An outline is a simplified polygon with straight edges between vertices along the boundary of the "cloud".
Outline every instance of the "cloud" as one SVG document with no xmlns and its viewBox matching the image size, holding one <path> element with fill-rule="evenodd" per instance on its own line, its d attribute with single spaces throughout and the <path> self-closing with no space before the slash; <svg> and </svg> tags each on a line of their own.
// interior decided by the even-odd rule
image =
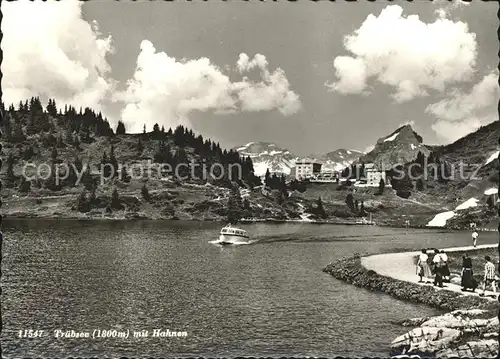
<svg viewBox="0 0 500 359">
<path fill-rule="evenodd" d="M 2 25 L 3 38 L 2 45 L 4 56 L 1 67 L 3 74 L 2 85 L 4 102 L 15 104 L 32 96 L 39 96 L 43 99 L 54 98 L 59 105 L 70 104 L 77 106 L 88 106 L 101 111 L 101 102 L 113 88 L 114 83 L 109 77 L 110 67 L 105 57 L 113 51 L 111 37 L 104 37 L 100 34 L 97 23 L 90 24 L 82 18 L 81 8 L 83 3 L 75 1 L 49 2 L 36 2 L 18 1 L 2 3 L 3 18 Z"/>
<path fill-rule="evenodd" d="M 475 130 L 479 127 L 490 123 L 498 119 L 497 112 L 498 99 L 500 95 L 500 89 L 498 85 L 498 78 L 499 74 L 497 68 L 485 76 L 468 92 L 456 90 L 451 93 L 449 97 L 426 107 L 426 112 L 430 114 L 438 120 L 432 127 L 439 137 L 448 141 L 453 141 Z"/>
<path fill-rule="evenodd" d="M 470 32 L 466 23 L 459 21 L 454 21 L 444 18 L 444 13 L 432 23 L 423 23 L 417 15 L 403 16 L 403 8 L 398 5 L 391 5 L 382 10 L 379 16 L 369 15 L 358 29 L 344 38 L 344 47 L 352 56 L 337 56 L 333 63 L 336 73 L 337 81 L 326 85 L 331 90 L 346 94 L 358 94 L 367 92 L 368 80 L 391 86 L 394 90 L 392 97 L 397 102 L 405 102 L 417 97 L 426 96 L 429 90 L 445 91 L 446 86 L 470 80 L 473 76 L 476 63 L 477 49 L 475 34 Z"/>
<path fill-rule="evenodd" d="M 222 113 L 242 111 L 249 112 L 278 110 L 284 115 L 289 115 L 298 111 L 301 107 L 299 96 L 290 89 L 290 85 L 283 71 L 279 68 L 271 73 L 268 69 L 268 64 L 264 55 L 256 54 L 252 60 L 245 54 L 240 54 L 236 67 L 241 74 L 254 69 L 260 69 L 260 82 L 251 82 L 245 76 L 241 81 L 233 82 L 221 69 L 206 58 L 179 61 L 163 52 L 157 52 L 151 41 L 145 40 L 141 43 L 135 74 L 128 82 L 126 90 L 116 94 L 114 100 L 126 103 L 122 113 L 122 118 L 130 132 L 140 132 L 145 123 L 149 129 L 156 123 L 171 127 L 181 124 L 189 124 L 189 114 L 195 111 Z"/>
</svg>

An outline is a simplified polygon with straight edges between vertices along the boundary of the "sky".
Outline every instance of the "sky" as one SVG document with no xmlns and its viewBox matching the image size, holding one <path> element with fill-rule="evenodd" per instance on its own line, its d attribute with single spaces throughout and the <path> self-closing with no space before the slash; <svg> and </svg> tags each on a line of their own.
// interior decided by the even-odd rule
<svg viewBox="0 0 500 359">
<path fill-rule="evenodd" d="M 497 3 L 493 2 L 428 1 L 402 2 L 346 2 L 312 1 L 286 2 L 229 1 L 183 2 L 145 1 L 33 2 L 22 0 L 0 4 L 4 17 L 2 23 L 4 58 L 2 64 L 3 102 L 16 104 L 29 97 L 55 98 L 58 105 L 89 106 L 103 113 L 114 126 L 122 119 L 129 132 L 142 132 L 144 124 L 150 131 L 156 122 L 166 128 L 182 124 L 230 149 L 254 141 L 272 142 L 299 155 L 322 154 L 340 148 L 368 151 L 380 137 L 387 136 L 402 124 L 411 124 L 428 145 L 450 143 L 483 125 L 498 120 L 497 105 L 499 96 L 498 77 Z"/>
</svg>

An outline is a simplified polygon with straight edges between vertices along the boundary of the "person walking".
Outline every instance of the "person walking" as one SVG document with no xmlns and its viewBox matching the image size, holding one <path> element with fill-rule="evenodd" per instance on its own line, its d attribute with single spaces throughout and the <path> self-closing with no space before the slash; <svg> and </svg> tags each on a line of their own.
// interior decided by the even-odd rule
<svg viewBox="0 0 500 359">
<path fill-rule="evenodd" d="M 434 280 L 434 286 L 438 286 L 442 288 L 443 286 L 442 267 L 442 263 L 440 254 L 438 249 L 435 249 L 435 253 L 433 258 L 434 272 L 435 277 Z"/>
<path fill-rule="evenodd" d="M 486 291 L 486 287 L 490 285 L 491 283 L 492 289 L 494 294 L 496 294 L 496 286 L 495 271 L 495 267 L 491 260 L 490 256 L 485 256 L 486 264 L 485 262 L 484 272 L 483 285 L 482 287 L 483 291 L 480 295 L 480 296 L 484 296 Z"/>
<path fill-rule="evenodd" d="M 476 230 L 474 230 L 473 234 L 472 232 L 472 237 L 474 249 L 476 247 L 477 243 L 478 234 Z"/>
<path fill-rule="evenodd" d="M 420 254 L 417 262 L 417 266 L 418 274 L 420 278 L 419 283 L 423 282 L 428 283 L 428 279 L 432 277 L 432 275 L 428 262 L 428 257 L 426 249 L 422 249 L 421 254 Z M 425 282 L 423 279 L 425 276 Z"/>
<path fill-rule="evenodd" d="M 474 292 L 478 285 L 477 281 L 473 278 L 472 259 L 468 256 L 467 252 L 463 257 L 462 269 L 461 276 L 461 281 L 462 291 L 466 291 L 470 289 Z"/>
<path fill-rule="evenodd" d="M 450 273 L 451 275 L 448 265 L 448 257 L 444 250 L 441 250 L 440 254 L 441 261 L 443 281 L 446 282 L 450 282 Z"/>
</svg>

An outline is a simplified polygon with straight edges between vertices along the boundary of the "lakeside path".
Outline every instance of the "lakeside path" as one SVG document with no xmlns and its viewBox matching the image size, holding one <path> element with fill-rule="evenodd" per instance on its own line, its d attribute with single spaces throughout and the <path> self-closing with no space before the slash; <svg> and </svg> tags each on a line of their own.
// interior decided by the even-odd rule
<svg viewBox="0 0 500 359">
<path fill-rule="evenodd" d="M 377 274 L 402 281 L 409 282 L 424 286 L 432 286 L 432 284 L 418 283 L 419 278 L 416 274 L 416 265 L 413 259 L 421 253 L 420 251 L 414 251 L 410 252 L 390 253 L 366 256 L 361 258 L 361 265 L 367 269 L 375 271 Z M 475 293 L 469 292 L 462 292 L 460 285 L 449 283 L 444 283 L 444 288 L 434 287 L 437 290 L 445 290 L 459 293 L 466 295 L 478 296 L 478 292 L 482 292 L 481 287 L 481 283 Z M 471 246 L 443 248 L 446 252 L 454 252 L 475 250 L 480 249 L 497 248 L 498 244 L 488 244 L 486 245 L 479 245 L 476 247 Z M 484 299 L 496 300 L 488 296 L 493 295 L 493 292 L 487 290 Z"/>
</svg>

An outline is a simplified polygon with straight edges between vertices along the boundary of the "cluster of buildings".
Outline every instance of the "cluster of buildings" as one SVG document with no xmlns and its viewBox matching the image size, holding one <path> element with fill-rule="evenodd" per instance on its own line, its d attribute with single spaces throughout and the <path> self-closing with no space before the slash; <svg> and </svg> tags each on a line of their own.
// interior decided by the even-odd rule
<svg viewBox="0 0 500 359">
<path fill-rule="evenodd" d="M 326 169 L 322 169 L 322 163 L 312 159 L 304 159 L 295 162 L 295 166 L 292 168 L 290 176 L 295 179 L 300 180 L 309 180 L 312 182 L 336 182 L 341 183 L 347 181 L 347 178 L 342 178 L 341 173 L 337 171 Z M 381 178 L 387 185 L 387 180 L 385 171 L 380 170 L 372 163 L 364 164 L 364 175 L 354 182 L 354 186 L 358 186 L 375 187 L 379 186 Z"/>
</svg>

